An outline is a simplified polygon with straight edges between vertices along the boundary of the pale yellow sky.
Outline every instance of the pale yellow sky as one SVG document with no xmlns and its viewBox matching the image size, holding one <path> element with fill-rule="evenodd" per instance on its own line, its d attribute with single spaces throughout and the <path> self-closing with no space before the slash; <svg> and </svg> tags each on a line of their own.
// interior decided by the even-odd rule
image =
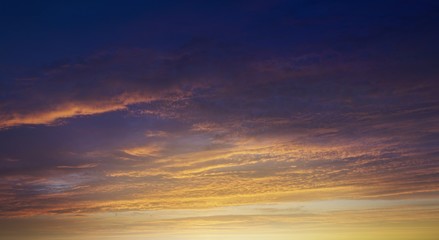
<svg viewBox="0 0 439 240">
<path fill-rule="evenodd" d="M 140 240 L 157 239 L 201 239 L 273 239 L 277 240 L 296 239 L 310 240 L 337 239 L 348 239 L 352 238 L 368 240 L 377 239 L 435 239 L 438 233 L 439 213 L 438 202 L 434 199 L 422 199 L 408 200 L 337 200 L 270 203 L 203 209 L 130 211 L 84 214 L 75 214 L 44 216 L 36 216 L 29 218 L 12 218 L 1 222 L 0 232 L 9 239 L 27 239 L 30 235 L 35 239 L 48 239 L 71 240 L 80 238 L 85 240 L 116 239 Z"/>
</svg>

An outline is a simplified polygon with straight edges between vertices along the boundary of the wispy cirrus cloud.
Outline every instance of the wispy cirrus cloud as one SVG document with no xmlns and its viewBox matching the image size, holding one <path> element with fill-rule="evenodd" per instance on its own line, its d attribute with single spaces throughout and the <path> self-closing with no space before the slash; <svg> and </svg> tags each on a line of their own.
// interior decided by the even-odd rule
<svg viewBox="0 0 439 240">
<path fill-rule="evenodd" d="M 439 122 L 438 41 L 436 4 L 431 1 L 404 2 L 390 1 L 252 1 L 177 3 L 134 1 L 120 5 L 110 1 L 105 4 L 73 2 L 69 3 L 3 4 L 0 13 L 2 28 L 0 70 L 0 236 L 12 240 L 41 239 L 67 240 L 81 238 L 89 240 L 118 239 L 136 240 L 155 239 L 300 239 L 307 240 L 346 239 L 433 240 L 437 237 L 439 186 Z"/>
<path fill-rule="evenodd" d="M 437 116 L 436 71 L 424 71 L 429 59 L 417 61 L 399 57 L 396 52 L 407 47 L 403 44 L 389 50 L 376 43 L 349 51 L 338 50 L 319 43 L 317 50 L 286 51 L 279 53 L 267 51 L 254 52 L 251 47 L 226 45 L 211 41 L 193 41 L 174 51 L 153 51 L 142 48 L 103 52 L 43 69 L 24 84 L 19 81 L 8 86 L 7 100 L 1 103 L 0 161 L 5 210 L 9 214 L 44 214 L 54 212 L 89 212 L 178 208 L 207 207 L 300 199 L 337 198 L 402 198 L 437 194 L 436 158 Z M 74 179 L 79 175 L 82 181 L 56 188 L 46 179 Z M 13 146 L 24 146 L 25 151 Z M 421 45 L 416 51 L 425 51 Z"/>
</svg>

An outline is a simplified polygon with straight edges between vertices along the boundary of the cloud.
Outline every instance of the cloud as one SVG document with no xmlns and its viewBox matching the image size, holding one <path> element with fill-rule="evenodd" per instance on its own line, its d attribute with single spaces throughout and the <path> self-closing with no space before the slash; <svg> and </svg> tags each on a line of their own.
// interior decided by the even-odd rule
<svg viewBox="0 0 439 240">
<path fill-rule="evenodd" d="M 395 199 L 437 196 L 436 174 L 437 168 L 435 142 L 437 131 L 437 97 L 434 93 L 436 72 L 425 73 L 416 83 L 412 78 L 423 68 L 416 62 L 411 69 L 400 68 L 407 63 L 396 58 L 386 64 L 377 60 L 393 51 L 383 53 L 373 52 L 371 57 L 363 57 L 361 50 L 349 52 L 326 50 L 303 53 L 285 52 L 281 54 L 253 54 L 248 51 L 209 42 L 194 42 L 175 51 L 159 53 L 143 49 L 122 50 L 97 54 L 79 61 L 45 69 L 28 87 L 14 86 L 11 98 L 0 106 L 2 130 L 0 134 L 1 183 L 4 188 L 3 209 L 10 215 L 24 215 L 138 210 L 203 208 L 281 201 L 346 198 L 355 199 Z M 81 181 L 70 184 L 54 184 L 46 179 L 74 180 L 79 176 Z"/>
<path fill-rule="evenodd" d="M 62 169 L 80 169 L 93 168 L 97 166 L 98 166 L 98 164 L 92 163 L 87 163 L 89 164 L 85 164 L 73 166 L 57 166 L 57 168 Z"/>
<path fill-rule="evenodd" d="M 143 146 L 126 149 L 122 150 L 125 153 L 134 156 L 138 157 L 142 157 L 153 156 L 159 153 L 161 149 L 161 147 L 156 145 L 146 145 L 148 146 Z"/>
<path fill-rule="evenodd" d="M 9 215 L 26 215 L 62 213 L 85 213 L 118 211 L 169 209 L 201 209 L 222 206 L 229 206 L 269 202 L 304 201 L 323 199 L 399 199 L 435 196 L 438 192 L 434 173 L 437 169 L 437 164 L 429 157 L 422 157 L 424 153 L 415 153 L 412 148 L 399 148 L 400 144 L 381 138 L 372 138 L 354 142 L 347 140 L 324 144 L 320 143 L 301 142 L 301 137 L 287 140 L 267 135 L 256 138 L 245 135 L 235 136 L 226 140 L 227 144 L 218 143 L 214 136 L 216 132 L 194 132 L 191 125 L 187 125 L 187 131 L 179 135 L 170 135 L 159 145 L 144 145 L 135 140 L 138 145 L 126 149 L 130 156 L 120 155 L 121 152 L 108 149 L 103 153 L 88 154 L 85 163 L 78 165 L 57 165 L 49 170 L 41 171 L 41 176 L 29 177 L 24 173 L 2 178 L 6 198 L 2 199 L 4 206 L 3 212 Z M 121 156 L 134 161 L 120 161 Z M 140 132 L 146 143 L 149 137 Z"/>
</svg>

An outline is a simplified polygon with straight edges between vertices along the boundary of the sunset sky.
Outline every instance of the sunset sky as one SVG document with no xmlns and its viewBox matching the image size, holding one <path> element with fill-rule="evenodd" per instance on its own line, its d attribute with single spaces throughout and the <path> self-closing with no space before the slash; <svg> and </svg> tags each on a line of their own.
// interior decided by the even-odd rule
<svg viewBox="0 0 439 240">
<path fill-rule="evenodd" d="M 439 232 L 439 1 L 416 0 L 342 1 L 299 0 L 241 1 L 0 1 L 0 239 L 7 240 L 298 240 L 435 240 Z"/>
</svg>

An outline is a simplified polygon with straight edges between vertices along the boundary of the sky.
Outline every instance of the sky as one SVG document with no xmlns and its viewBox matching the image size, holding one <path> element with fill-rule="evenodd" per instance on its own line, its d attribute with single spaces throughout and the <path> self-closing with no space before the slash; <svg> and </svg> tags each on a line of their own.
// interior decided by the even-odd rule
<svg viewBox="0 0 439 240">
<path fill-rule="evenodd" d="M 403 1 L 281 0 L 259 1 L 136 1 L 47 1 L 0 1 L 0 238 L 8 240 L 95 240 L 114 239 L 137 240 L 214 240 L 224 239 L 287 240 L 345 240 L 349 239 L 434 240 L 439 232 L 439 2 L 431 0 Z"/>
</svg>

